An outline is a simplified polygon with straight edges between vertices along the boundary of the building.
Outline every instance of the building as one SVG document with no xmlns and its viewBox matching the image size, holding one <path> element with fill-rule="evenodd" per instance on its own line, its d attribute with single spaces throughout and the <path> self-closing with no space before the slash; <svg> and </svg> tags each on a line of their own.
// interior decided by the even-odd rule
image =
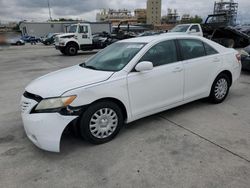
<svg viewBox="0 0 250 188">
<path fill-rule="evenodd" d="M 180 17 L 177 11 L 177 9 L 173 9 L 175 10 L 169 8 L 168 10 L 168 14 L 162 17 L 162 21 L 161 19 L 162 24 L 176 24 L 179 20 Z"/>
<path fill-rule="evenodd" d="M 191 19 L 190 14 L 183 14 L 181 19 L 181 23 L 189 23 L 190 21 L 190 17 Z"/>
<path fill-rule="evenodd" d="M 130 24 L 135 24 L 137 23 L 137 19 L 136 17 L 132 15 L 131 11 L 130 11 L 126 9 L 120 9 L 116 10 L 114 9 L 110 9 L 108 10 L 104 9 L 99 13 L 97 13 L 96 17 L 96 21 L 98 22 L 107 21 L 112 23 L 112 25 L 118 25 L 122 22 L 126 22 Z"/>
<path fill-rule="evenodd" d="M 147 23 L 147 10 L 145 9 L 135 9 L 134 12 L 136 18 L 138 23 Z"/>
<path fill-rule="evenodd" d="M 161 7 L 162 1 L 160 0 L 147 0 L 147 24 L 157 25 L 161 24 Z"/>
<path fill-rule="evenodd" d="M 223 0 L 218 1 L 220 2 L 215 2 L 214 7 L 214 14 L 225 14 L 225 16 L 220 16 L 215 18 L 214 21 L 215 22 L 224 22 L 228 24 L 229 25 L 236 25 L 237 16 L 238 8 L 238 3 L 235 3 L 234 0 L 229 0 L 225 1 Z"/>
<path fill-rule="evenodd" d="M 67 32 L 68 25 L 69 26 L 73 24 L 79 23 L 79 21 L 75 21 L 59 22 L 30 22 L 24 21 L 19 24 L 19 27 L 22 33 L 22 35 L 28 35 L 40 37 L 47 35 L 49 33 L 63 33 Z M 110 33 L 112 29 L 112 27 L 110 23 L 104 22 L 80 22 L 83 23 L 88 23 L 91 25 L 92 33 L 99 33 L 104 31 Z"/>
</svg>

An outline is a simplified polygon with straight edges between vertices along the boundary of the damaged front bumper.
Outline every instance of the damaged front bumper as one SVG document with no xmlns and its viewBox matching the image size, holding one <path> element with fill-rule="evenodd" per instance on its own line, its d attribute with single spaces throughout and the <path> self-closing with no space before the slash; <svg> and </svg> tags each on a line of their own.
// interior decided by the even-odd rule
<svg viewBox="0 0 250 188">
<path fill-rule="evenodd" d="M 44 150 L 50 151 L 53 152 L 60 152 L 60 143 L 62 134 L 68 124 L 78 117 L 79 116 L 65 116 L 58 113 L 33 113 L 35 114 L 30 113 L 34 107 L 35 106 L 37 105 L 37 102 L 34 100 L 26 98 L 23 95 L 21 103 L 22 113 L 22 118 L 25 131 L 29 139 L 38 147 Z"/>
</svg>

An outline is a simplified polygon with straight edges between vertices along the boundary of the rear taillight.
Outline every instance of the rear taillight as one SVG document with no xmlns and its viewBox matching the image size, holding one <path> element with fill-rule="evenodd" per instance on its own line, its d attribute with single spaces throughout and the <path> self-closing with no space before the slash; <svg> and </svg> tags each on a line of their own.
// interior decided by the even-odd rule
<svg viewBox="0 0 250 188">
<path fill-rule="evenodd" d="M 236 58 L 239 64 L 240 62 L 241 64 L 241 54 L 236 54 Z"/>
</svg>

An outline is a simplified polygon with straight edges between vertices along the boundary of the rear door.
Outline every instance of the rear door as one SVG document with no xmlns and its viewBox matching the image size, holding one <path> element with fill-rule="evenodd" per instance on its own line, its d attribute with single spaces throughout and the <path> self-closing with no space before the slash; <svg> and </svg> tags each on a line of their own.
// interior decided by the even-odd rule
<svg viewBox="0 0 250 188">
<path fill-rule="evenodd" d="M 203 95 L 209 92 L 211 88 L 211 80 L 217 70 L 219 65 L 220 65 L 221 59 L 217 51 L 207 44 L 200 40 L 196 39 L 179 39 L 178 42 L 182 57 L 184 61 L 185 76 L 184 91 L 184 100 L 194 97 L 198 97 L 199 95 Z"/>
</svg>

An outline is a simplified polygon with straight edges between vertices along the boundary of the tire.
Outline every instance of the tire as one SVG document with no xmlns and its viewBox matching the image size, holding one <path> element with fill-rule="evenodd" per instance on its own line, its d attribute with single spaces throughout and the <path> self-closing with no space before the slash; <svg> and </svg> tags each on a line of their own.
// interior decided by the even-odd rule
<svg viewBox="0 0 250 188">
<path fill-rule="evenodd" d="M 63 55 L 67 55 L 67 52 L 66 54 L 65 49 L 61 49 L 60 51 Z"/>
<path fill-rule="evenodd" d="M 18 41 L 16 44 L 16 45 L 20 46 L 21 44 L 22 43 Z"/>
<path fill-rule="evenodd" d="M 82 116 L 80 120 L 80 129 L 81 135 L 84 139 L 93 144 L 102 144 L 107 142 L 113 139 L 119 132 L 124 122 L 124 118 L 122 114 L 122 112 L 119 106 L 115 103 L 107 101 L 107 102 L 103 101 L 105 102 L 99 102 L 92 105 L 88 108 Z"/>
<path fill-rule="evenodd" d="M 77 54 L 78 50 L 77 46 L 73 44 L 69 44 L 68 46 L 67 44 L 65 51 L 67 55 L 71 56 L 75 56 Z"/>
<path fill-rule="evenodd" d="M 214 104 L 218 104 L 223 102 L 226 98 L 229 92 L 230 86 L 230 81 L 229 77 L 225 74 L 222 73 L 216 78 L 212 86 L 209 98 L 210 102 Z"/>
<path fill-rule="evenodd" d="M 51 43 L 50 42 L 46 42 L 46 45 L 50 45 Z"/>
</svg>

